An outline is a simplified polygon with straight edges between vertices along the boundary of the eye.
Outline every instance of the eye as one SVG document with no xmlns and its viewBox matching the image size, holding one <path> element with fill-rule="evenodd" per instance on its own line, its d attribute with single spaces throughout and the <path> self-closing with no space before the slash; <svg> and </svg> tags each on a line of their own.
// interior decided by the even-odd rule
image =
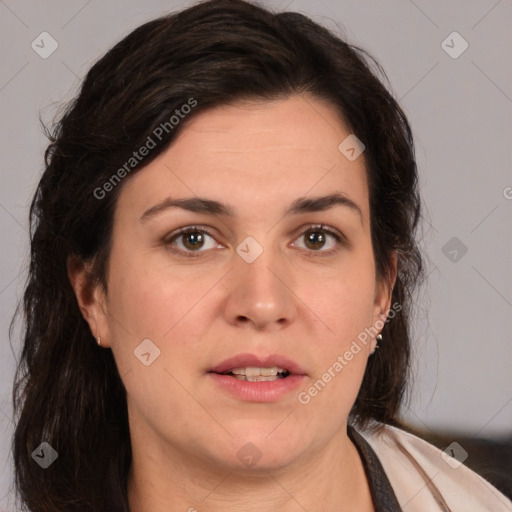
<svg viewBox="0 0 512 512">
<path fill-rule="evenodd" d="M 205 252 L 206 250 L 215 248 L 220 245 L 215 240 L 210 232 L 205 227 L 190 226 L 188 227 L 182 228 L 166 237 L 164 241 L 166 245 L 171 247 L 171 249 L 177 252 L 183 253 L 187 256 L 197 256 L 193 252 Z"/>
<path fill-rule="evenodd" d="M 325 229 L 323 225 L 308 226 L 310 227 L 300 235 L 297 240 L 303 238 L 305 242 L 304 246 L 297 245 L 298 247 L 317 252 L 331 253 L 336 252 L 339 248 L 339 246 L 347 245 L 343 236 L 329 229 Z M 294 242 L 293 246 L 297 246 Z"/>
<path fill-rule="evenodd" d="M 172 233 L 164 239 L 165 245 L 169 247 L 172 251 L 188 257 L 198 257 L 201 253 L 211 249 L 224 247 L 216 241 L 213 234 L 205 227 L 193 226 L 189 226 L 180 229 Z M 312 225 L 307 228 L 296 240 L 304 239 L 305 244 L 301 245 L 294 242 L 292 245 L 309 251 L 329 254 L 334 253 L 342 246 L 348 246 L 348 243 L 343 235 L 326 228 L 322 225 Z"/>
</svg>

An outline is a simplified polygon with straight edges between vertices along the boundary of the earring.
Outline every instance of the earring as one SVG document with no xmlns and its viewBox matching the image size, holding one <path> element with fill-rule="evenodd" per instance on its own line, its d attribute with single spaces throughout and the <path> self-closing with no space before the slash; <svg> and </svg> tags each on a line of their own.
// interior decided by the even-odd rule
<svg viewBox="0 0 512 512">
<path fill-rule="evenodd" d="M 377 334 L 376 339 L 377 339 L 377 343 L 375 347 L 375 349 L 378 349 L 379 347 L 378 342 L 381 341 L 382 341 L 383 337 L 382 339 L 382 334 L 378 333 L 380 334 Z"/>
<path fill-rule="evenodd" d="M 97 337 L 97 342 L 100 347 L 101 345 L 101 337 Z"/>
</svg>

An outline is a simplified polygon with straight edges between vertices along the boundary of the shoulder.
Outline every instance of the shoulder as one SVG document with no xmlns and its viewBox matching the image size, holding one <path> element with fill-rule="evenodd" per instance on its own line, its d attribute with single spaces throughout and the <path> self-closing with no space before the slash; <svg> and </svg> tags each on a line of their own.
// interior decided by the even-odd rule
<svg viewBox="0 0 512 512">
<path fill-rule="evenodd" d="M 464 465 L 427 442 L 412 434 L 388 425 L 382 425 L 382 430 L 377 433 L 367 430 L 357 430 L 371 446 L 381 463 L 403 510 L 407 512 L 439 511 L 464 512 L 470 510 L 474 512 L 512 512 L 512 502 L 484 479 Z"/>
</svg>

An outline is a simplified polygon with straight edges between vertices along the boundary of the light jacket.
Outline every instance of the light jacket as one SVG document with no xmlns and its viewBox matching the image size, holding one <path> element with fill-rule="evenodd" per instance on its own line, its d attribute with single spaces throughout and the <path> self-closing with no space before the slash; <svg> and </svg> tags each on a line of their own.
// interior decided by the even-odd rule
<svg viewBox="0 0 512 512">
<path fill-rule="evenodd" d="M 454 450 L 447 449 L 447 454 L 416 436 L 386 424 L 382 432 L 374 433 L 369 430 L 357 430 L 374 450 L 387 476 L 403 512 L 512 512 L 512 502 L 488 482 L 459 461 Z"/>
</svg>

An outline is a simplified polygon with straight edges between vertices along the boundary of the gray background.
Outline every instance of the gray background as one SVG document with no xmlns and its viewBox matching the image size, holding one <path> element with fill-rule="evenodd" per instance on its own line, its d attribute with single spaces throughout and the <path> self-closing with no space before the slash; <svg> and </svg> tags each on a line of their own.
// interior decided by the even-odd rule
<svg viewBox="0 0 512 512">
<path fill-rule="evenodd" d="M 408 115 L 415 134 L 425 212 L 423 245 L 428 255 L 428 281 L 419 295 L 419 311 L 414 325 L 415 385 L 405 416 L 415 425 L 428 430 L 442 429 L 472 436 L 504 436 L 512 433 L 512 346 L 511 342 L 512 304 L 512 229 L 511 121 L 512 99 L 511 35 L 512 1 L 506 0 L 441 1 L 401 0 L 386 1 L 270 0 L 262 3 L 281 9 L 300 11 L 370 51 L 385 68 L 395 94 Z M 17 301 L 21 296 L 27 262 L 27 210 L 43 164 L 43 152 L 47 144 L 39 123 L 39 116 L 48 123 L 62 102 L 71 99 L 86 71 L 107 49 L 142 22 L 192 4 L 168 0 L 120 1 L 8 0 L 0 3 L 2 54 L 0 85 L 2 158 L 0 204 L 2 259 L 0 281 L 2 352 L 0 375 L 0 510 L 13 510 L 9 489 L 11 481 L 10 437 L 12 433 L 11 391 L 14 369 L 20 346 L 17 328 L 11 345 L 6 332 Z M 58 42 L 58 49 L 45 60 L 31 48 L 31 44 L 45 30 Z M 448 38 L 443 49 L 442 42 L 456 30 L 470 47 L 455 59 L 444 50 L 459 53 L 463 42 L 455 37 Z"/>
</svg>

